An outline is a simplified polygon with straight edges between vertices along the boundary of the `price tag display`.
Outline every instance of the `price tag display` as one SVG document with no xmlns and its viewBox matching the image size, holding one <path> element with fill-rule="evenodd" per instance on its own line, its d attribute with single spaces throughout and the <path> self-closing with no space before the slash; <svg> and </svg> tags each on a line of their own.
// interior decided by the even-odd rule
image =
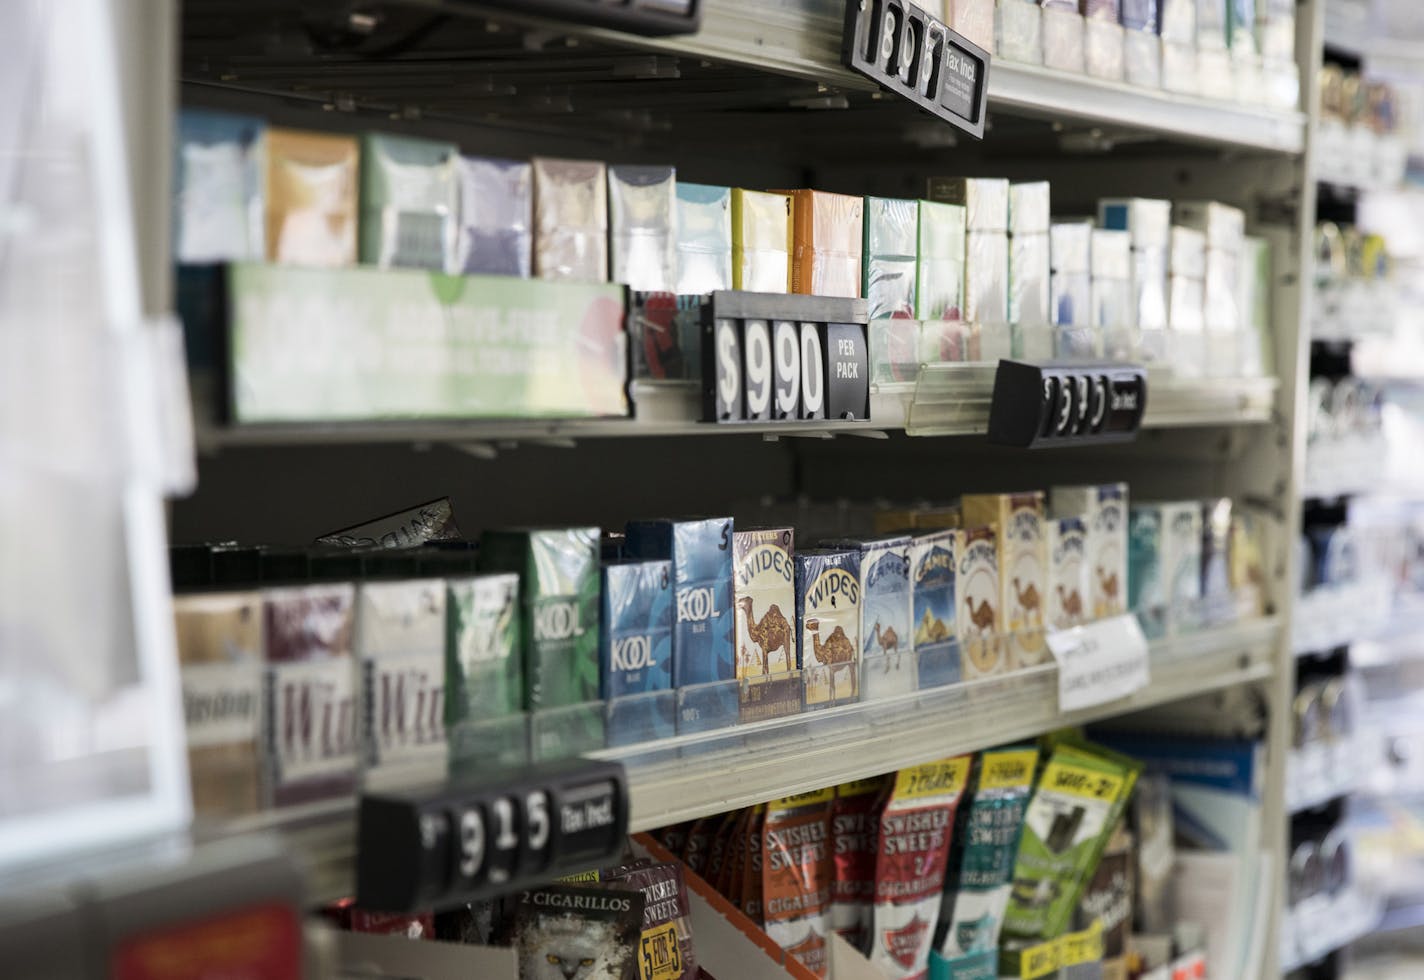
<svg viewBox="0 0 1424 980">
<path fill-rule="evenodd" d="M 1069 362 L 1041 364 L 1002 360 L 996 370 L 988 433 L 992 443 L 1030 448 L 1127 441 L 1134 438 L 1145 414 L 1147 391 L 1145 369 L 1134 365 Z"/>
<path fill-rule="evenodd" d="M 1064 712 L 1087 708 L 1117 700 L 1147 686 L 1150 680 L 1147 642 L 1135 617 L 1128 614 L 1048 634 L 1047 642 L 1059 667 L 1059 709 Z"/>
<path fill-rule="evenodd" d="M 841 63 L 893 93 L 976 138 L 983 138 L 990 54 L 946 26 L 936 17 L 906 0 L 846 0 Z"/>
<path fill-rule="evenodd" d="M 869 416 L 869 367 L 866 328 L 867 305 L 864 300 L 787 294 L 766 294 L 737 291 L 716 291 L 702 303 L 702 420 L 731 425 L 742 422 L 790 424 L 821 420 L 866 421 Z"/>
<path fill-rule="evenodd" d="M 446 784 L 424 790 L 372 793 L 362 797 L 358 812 L 357 901 L 361 907 L 386 913 L 449 905 L 515 889 L 522 883 L 540 881 L 618 857 L 627 829 L 626 779 L 620 763 L 577 760 L 493 775 L 480 782 Z"/>
</svg>

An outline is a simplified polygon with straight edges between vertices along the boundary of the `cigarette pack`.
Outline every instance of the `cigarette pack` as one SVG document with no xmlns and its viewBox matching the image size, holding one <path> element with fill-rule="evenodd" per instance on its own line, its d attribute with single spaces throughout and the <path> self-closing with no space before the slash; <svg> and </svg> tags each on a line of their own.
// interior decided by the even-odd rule
<svg viewBox="0 0 1424 980">
<path fill-rule="evenodd" d="M 676 731 L 671 699 L 627 697 L 672 689 L 673 593 L 671 562 L 665 560 L 619 562 L 602 567 L 602 601 L 600 647 L 602 697 L 610 700 L 607 735 L 610 744 L 624 744 L 671 736 Z"/>
<path fill-rule="evenodd" d="M 1047 521 L 1048 584 L 1047 588 L 1049 608 L 1048 626 L 1056 630 L 1064 630 L 1087 622 L 1087 604 L 1090 599 L 1086 561 L 1087 541 L 1087 528 L 1083 517 L 1058 517 Z"/>
<path fill-rule="evenodd" d="M 755 292 L 788 293 L 791 285 L 792 222 L 793 205 L 790 195 L 733 188 L 731 194 L 733 289 Z"/>
<path fill-rule="evenodd" d="M 965 521 L 972 526 L 994 526 L 997 530 L 1000 622 L 1006 640 L 1005 649 L 1008 670 L 1040 664 L 1049 656 L 1044 636 L 1046 576 L 1047 566 L 1044 494 L 1040 491 L 1021 493 L 965 495 L 962 500 Z"/>
<path fill-rule="evenodd" d="M 446 586 L 441 579 L 415 579 L 399 581 L 369 581 L 361 583 L 357 593 L 355 645 L 361 676 L 362 747 L 368 779 L 383 777 L 412 765 L 432 764 L 440 766 L 441 776 L 446 755 L 445 723 L 446 705 Z"/>
<path fill-rule="evenodd" d="M 858 699 L 861 642 L 860 631 L 860 556 L 858 551 L 839 549 L 816 549 L 798 552 L 795 557 L 797 606 L 798 664 L 803 670 L 806 707 L 813 708 Z"/>
<path fill-rule="evenodd" d="M 912 620 L 914 649 L 918 663 L 918 682 L 922 689 L 959 682 L 962 673 L 956 634 L 956 560 L 962 536 L 959 530 L 945 529 L 916 534 L 911 540 Z"/>
<path fill-rule="evenodd" d="M 910 576 L 910 536 L 893 535 L 879 538 L 831 540 L 825 546 L 857 551 L 859 557 L 860 579 L 860 625 L 862 672 L 862 697 L 873 698 L 914 690 L 918 686 L 912 620 L 913 591 Z"/>
<path fill-rule="evenodd" d="M 177 263 L 206 263 L 259 260 L 264 256 L 263 181 L 262 173 L 266 126 L 260 118 L 189 109 L 179 112 L 174 166 L 173 247 Z"/>
<path fill-rule="evenodd" d="M 919 233 L 915 316 L 921 320 L 954 321 L 962 318 L 964 292 L 966 232 L 964 206 L 920 200 L 919 205 Z"/>
<path fill-rule="evenodd" d="M 523 616 L 520 604 L 519 576 L 513 572 L 449 578 L 446 583 L 446 724 L 451 730 L 461 723 L 480 722 L 513 714 L 525 707 Z"/>
<path fill-rule="evenodd" d="M 864 200 L 859 197 L 804 189 L 788 191 L 793 201 L 793 244 L 790 288 L 793 293 L 852 298 L 861 296 L 861 276 Z"/>
<path fill-rule="evenodd" d="M 525 707 L 531 711 L 589 702 L 599 697 L 599 530 L 593 527 L 502 530 L 487 531 L 480 540 L 480 564 L 483 571 L 513 573 L 520 575 L 521 634 L 524 649 Z"/>
<path fill-rule="evenodd" d="M 610 255 L 613 281 L 628 285 L 632 290 L 660 292 L 673 290 L 677 278 L 676 225 L 676 190 L 675 169 L 670 166 L 642 166 L 617 165 L 607 168 L 608 190 Z"/>
<path fill-rule="evenodd" d="M 1118 615 L 1126 611 L 1125 596 L 1127 572 L 1127 525 L 1128 489 L 1124 482 L 1100 485 L 1053 487 L 1050 493 L 1050 513 L 1055 517 L 1084 517 L 1087 533 L 1086 562 L 1091 605 L 1087 615 L 1092 619 Z"/>
<path fill-rule="evenodd" d="M 266 200 L 266 256 L 269 261 L 312 266 L 350 266 L 357 261 L 358 193 L 360 152 L 355 137 L 273 128 L 267 133 Z"/>
<path fill-rule="evenodd" d="M 460 199 L 458 152 L 454 144 L 368 132 L 361 139 L 361 198 L 360 261 L 384 268 L 398 267 L 421 268 L 447 272 L 456 272 L 457 221 Z"/>
<path fill-rule="evenodd" d="M 466 273 L 516 276 L 528 279 L 532 272 L 532 242 L 533 176 L 531 164 L 523 161 L 467 156 L 458 159 L 459 199 L 459 231 L 457 245 L 457 268 Z"/>
<path fill-rule="evenodd" d="M 534 274 L 543 279 L 601 282 L 608 280 L 608 206 L 606 168 L 602 162 L 534 157 L 532 164 L 534 183 Z"/>
<path fill-rule="evenodd" d="M 956 583 L 957 603 L 956 624 L 960 648 L 962 678 L 969 680 L 1005 673 L 1010 669 L 1001 634 L 1003 625 L 1000 579 L 998 532 L 994 525 L 968 527 L 963 533 L 957 566 Z"/>
<path fill-rule="evenodd" d="M 733 289 L 733 245 L 731 188 L 678 182 L 676 186 L 676 215 L 677 281 L 674 291 L 680 295 L 703 295 L 714 291 Z"/>
<path fill-rule="evenodd" d="M 919 211 L 917 201 L 876 197 L 866 197 L 864 201 L 862 293 L 868 302 L 870 319 L 891 318 L 915 318 L 916 292 Z"/>
</svg>

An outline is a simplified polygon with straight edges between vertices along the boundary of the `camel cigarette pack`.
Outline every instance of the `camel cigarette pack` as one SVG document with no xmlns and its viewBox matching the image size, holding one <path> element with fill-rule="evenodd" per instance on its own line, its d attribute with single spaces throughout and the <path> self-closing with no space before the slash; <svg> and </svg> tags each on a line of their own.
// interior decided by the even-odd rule
<svg viewBox="0 0 1424 980">
<path fill-rule="evenodd" d="M 956 812 L 968 783 L 972 757 L 965 755 L 899 770 L 880 815 L 877 841 L 872 939 L 868 958 L 890 980 L 922 980 L 926 974 L 941 902 Z"/>
<path fill-rule="evenodd" d="M 837 786 L 831 812 L 831 844 L 833 852 L 833 877 L 831 895 L 831 927 L 862 953 L 869 948 L 873 915 L 877 834 L 877 812 L 885 782 L 884 778 L 874 777 Z"/>
<path fill-rule="evenodd" d="M 1003 650 L 998 535 L 996 525 L 969 527 L 962 533 L 960 550 L 957 557 L 956 590 L 957 613 L 955 617 L 960 649 L 962 679 L 969 680 L 1008 672 L 1008 659 Z"/>
<path fill-rule="evenodd" d="M 422 268 L 446 272 L 456 272 L 457 218 L 459 210 L 458 149 L 450 143 L 367 132 L 362 138 L 360 252 L 361 262 L 384 268 L 397 267 Z"/>
<path fill-rule="evenodd" d="M 625 547 L 629 555 L 639 559 L 670 560 L 674 593 L 673 683 L 676 687 L 735 679 L 734 618 L 732 612 L 733 548 L 734 526 L 731 517 L 687 520 L 660 520 L 629 522 Z"/>
<path fill-rule="evenodd" d="M 789 527 L 737 531 L 734 535 L 734 603 L 736 624 L 737 678 L 750 680 L 741 689 L 741 717 L 745 722 L 800 712 L 802 695 L 800 679 L 789 675 L 797 670 L 797 650 L 794 533 Z"/>
<path fill-rule="evenodd" d="M 863 199 L 859 197 L 804 189 L 788 191 L 793 200 L 793 243 L 790 290 L 794 293 L 851 298 L 858 298 L 861 294 L 862 237 L 863 233 Z"/>
<path fill-rule="evenodd" d="M 600 651 L 602 681 L 601 692 L 605 700 L 672 689 L 673 597 L 671 563 L 665 560 L 620 562 L 603 566 L 603 577 Z M 675 732 L 671 704 L 652 697 L 610 702 L 606 733 L 611 744 L 623 744 L 670 736 Z"/>
<path fill-rule="evenodd" d="M 805 704 L 809 709 L 858 698 L 860 635 L 860 554 L 856 551 L 840 549 L 816 549 L 795 555 L 797 608 L 798 664 L 802 668 L 805 687 Z"/>
<path fill-rule="evenodd" d="M 767 805 L 762 833 L 763 915 L 767 935 L 814 974 L 825 977 L 828 967 L 827 946 L 830 928 L 832 868 L 829 820 L 834 790 L 829 788 L 776 800 Z"/>
<path fill-rule="evenodd" d="M 880 697 L 917 689 L 917 679 L 912 630 L 913 591 L 910 576 L 910 539 L 907 535 L 866 539 L 831 541 L 828 546 L 857 550 L 860 558 L 860 630 L 862 670 L 862 697 Z"/>
<path fill-rule="evenodd" d="M 1141 764 L 1104 748 L 1066 740 L 1055 748 L 1027 809 L 1015 867 L 1013 887 L 1004 922 L 1004 932 L 1011 937 L 1032 942 L 1055 938 L 1067 930 L 1084 888 L 1128 802 Z"/>
<path fill-rule="evenodd" d="M 514 914 L 514 946 L 519 960 L 519 977 L 598 977 L 607 980 L 640 980 L 640 941 L 643 930 L 645 898 L 641 890 L 553 884 L 519 892 Z"/>
<path fill-rule="evenodd" d="M 1004 913 L 1010 896 L 1016 855 L 1039 755 L 1034 747 L 1012 747 L 982 752 L 976 766 L 972 801 L 962 808 L 955 833 L 940 920 L 944 932 L 937 945 L 941 955 L 951 958 L 998 948 Z"/>
<path fill-rule="evenodd" d="M 966 495 L 961 500 L 966 522 L 972 525 L 994 525 L 998 531 L 1000 606 L 1008 670 L 1041 664 L 1049 658 L 1044 632 L 1044 599 L 1047 565 L 1044 495 L 1040 490 L 1026 493 Z"/>
<path fill-rule="evenodd" d="M 635 867 L 604 878 L 607 884 L 639 890 L 645 899 L 639 948 L 640 980 L 677 980 L 698 975 L 691 928 L 691 909 L 680 862 L 669 862 L 643 867 Z"/>
<path fill-rule="evenodd" d="M 357 594 L 356 649 L 362 675 L 362 743 L 368 774 L 422 762 L 441 762 L 445 756 L 445 691 L 446 589 L 443 579 L 362 582 Z"/>
<path fill-rule="evenodd" d="M 1104 618 L 1121 614 L 1126 611 L 1128 489 L 1125 482 L 1099 485 L 1053 487 L 1050 494 L 1050 513 L 1056 517 L 1084 517 L 1087 530 L 1086 564 L 1092 603 L 1085 611 L 1090 619 Z"/>
<path fill-rule="evenodd" d="M 1048 535 L 1047 547 L 1048 557 L 1047 599 L 1049 612 L 1047 626 L 1054 630 L 1064 630 L 1087 622 L 1086 608 L 1089 601 L 1086 555 L 1087 541 L 1086 523 L 1082 517 L 1059 517 L 1047 521 Z"/>
<path fill-rule="evenodd" d="M 269 261 L 301 265 L 330 267 L 355 265 L 357 257 L 359 150 L 355 137 L 273 128 L 267 131 L 266 206 L 266 256 Z"/>
<path fill-rule="evenodd" d="M 358 759 L 355 672 L 352 656 L 354 585 L 339 584 L 263 590 L 263 623 L 266 670 L 265 752 L 268 766 L 267 786 L 272 804 L 280 806 L 351 793 Z"/>
<path fill-rule="evenodd" d="M 959 682 L 962 674 L 956 631 L 956 563 L 962 540 L 962 531 L 947 529 L 916 535 L 911 539 L 910 557 L 913 645 L 917 661 L 918 681 L 922 689 Z"/>
<path fill-rule="evenodd" d="M 196 816 L 229 816 L 251 812 L 259 808 L 261 780 L 259 737 L 261 733 L 263 701 L 262 602 L 259 592 L 182 595 L 174 598 L 175 626 L 178 646 L 193 805 Z"/>
<path fill-rule="evenodd" d="M 524 649 L 525 708 L 532 710 L 589 702 L 599 697 L 599 530 L 595 527 L 488 531 L 480 541 L 481 564 L 486 571 L 519 573 L 521 582 L 521 633 Z"/>
<path fill-rule="evenodd" d="M 738 530 L 734 535 L 734 582 L 737 648 L 736 677 L 742 678 L 789 672 L 796 667 L 794 532 L 789 528 Z"/>
<path fill-rule="evenodd" d="M 494 573 L 446 580 L 446 721 L 448 727 L 510 715 L 524 709 L 525 699 L 522 623 L 518 574 Z"/>
</svg>

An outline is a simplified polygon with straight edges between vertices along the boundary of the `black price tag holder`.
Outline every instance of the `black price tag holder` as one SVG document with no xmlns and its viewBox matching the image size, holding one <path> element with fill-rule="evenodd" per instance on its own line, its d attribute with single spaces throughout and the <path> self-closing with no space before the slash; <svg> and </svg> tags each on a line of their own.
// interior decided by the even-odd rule
<svg viewBox="0 0 1424 980">
<path fill-rule="evenodd" d="M 847 0 L 841 56 L 845 66 L 979 140 L 984 134 L 990 54 L 949 28 L 943 22 L 906 0 Z"/>
<path fill-rule="evenodd" d="M 708 295 L 702 306 L 702 420 L 718 424 L 763 423 L 794 428 L 798 423 L 863 422 L 870 419 L 869 396 L 868 306 L 866 300 L 789 294 L 718 291 Z"/>
<path fill-rule="evenodd" d="M 618 762 L 577 759 L 505 771 L 420 789 L 364 794 L 359 802 L 357 828 L 357 904 L 375 911 L 404 912 L 443 907 L 509 892 L 524 886 L 611 862 L 621 854 L 627 834 L 629 803 L 624 767 Z"/>
<path fill-rule="evenodd" d="M 618 2 L 603 0 L 465 0 L 470 5 L 495 11 L 503 9 L 525 16 L 542 17 L 599 27 L 606 27 L 643 36 L 666 36 L 695 33 L 699 28 L 704 0 L 625 0 Z"/>
<path fill-rule="evenodd" d="M 1141 425 L 1147 405 L 1147 376 L 1144 367 L 1128 364 L 1079 361 L 1035 363 L 1001 360 L 996 371 L 990 411 L 988 434 L 990 442 L 1002 445 L 1033 448 L 1133 441 Z"/>
</svg>

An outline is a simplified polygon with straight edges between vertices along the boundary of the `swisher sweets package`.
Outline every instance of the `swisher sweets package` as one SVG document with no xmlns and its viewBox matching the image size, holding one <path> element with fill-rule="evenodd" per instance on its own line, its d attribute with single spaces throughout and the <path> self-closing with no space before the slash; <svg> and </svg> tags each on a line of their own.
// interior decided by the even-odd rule
<svg viewBox="0 0 1424 980">
<path fill-rule="evenodd" d="M 828 965 L 827 950 L 831 880 L 831 856 L 829 844 L 829 816 L 834 790 L 829 788 L 773 801 L 766 806 L 762 836 L 763 918 L 768 936 L 815 974 L 825 977 Z"/>
<path fill-rule="evenodd" d="M 870 935 L 875 885 L 876 833 L 876 813 L 885 784 L 884 778 L 875 777 L 836 786 L 831 812 L 831 839 L 833 855 L 833 877 L 831 895 L 831 927 L 862 953 L 867 949 Z"/>
<path fill-rule="evenodd" d="M 581 978 L 604 980 L 640 980 L 639 949 L 644 917 L 645 897 L 641 890 L 605 889 L 556 884 L 520 892 L 515 909 L 515 945 L 521 980 L 567 980 Z"/>
<path fill-rule="evenodd" d="M 976 763 L 973 800 L 960 810 L 940 914 L 942 934 L 937 943 L 938 952 L 947 959 L 997 948 L 1005 910 L 1009 897 L 1020 836 L 1039 754 L 1034 747 L 1015 747 L 983 752 Z"/>
<path fill-rule="evenodd" d="M 639 890 L 644 898 L 642 929 L 639 944 L 639 980 L 680 980 L 685 977 L 696 977 L 698 973 L 694 951 L 690 919 L 690 905 L 680 863 L 670 862 L 621 871 L 603 879 L 607 884 Z M 574 976 L 593 976 L 575 972 Z"/>
<path fill-rule="evenodd" d="M 1068 929 L 1086 882 L 1126 806 L 1141 767 L 1139 762 L 1097 746 L 1066 739 L 1056 746 L 1026 812 L 1010 900 L 1005 916 L 1004 931 L 1009 937 L 1030 943 L 1056 938 Z"/>
<path fill-rule="evenodd" d="M 870 959 L 891 980 L 919 980 L 927 975 L 928 961 L 940 905 L 956 809 L 967 786 L 972 756 L 965 755 L 899 770 L 879 816 L 875 872 L 875 891 Z"/>
</svg>

